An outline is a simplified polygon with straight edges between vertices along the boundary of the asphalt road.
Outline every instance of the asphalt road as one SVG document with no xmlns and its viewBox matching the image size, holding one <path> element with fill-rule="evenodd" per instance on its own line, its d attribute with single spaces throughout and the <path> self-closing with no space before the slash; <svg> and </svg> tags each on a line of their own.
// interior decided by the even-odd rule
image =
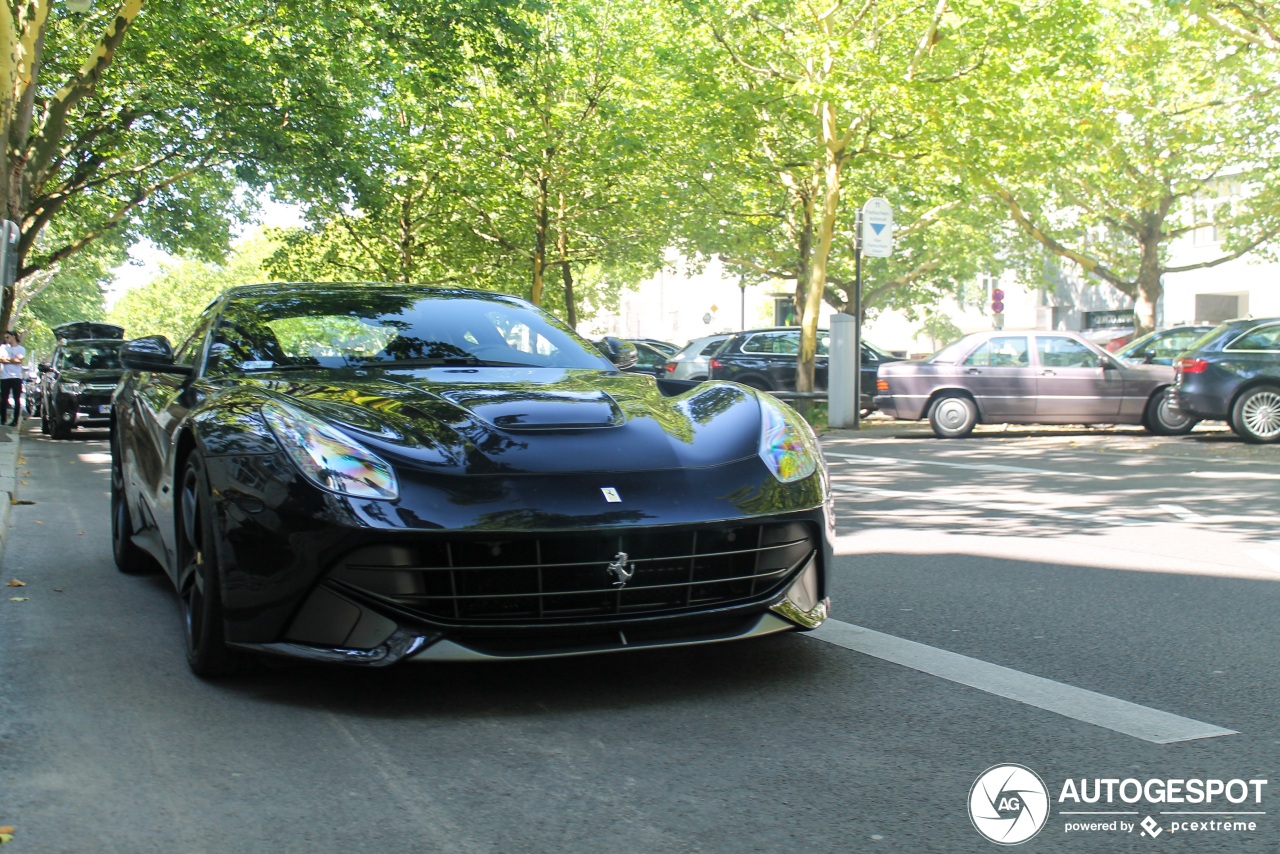
<svg viewBox="0 0 1280 854">
<path fill-rule="evenodd" d="M 23 438 L 18 494 L 0 575 L 27 583 L 0 596 L 0 825 L 15 828 L 4 854 L 63 852 L 993 852 L 1002 848 L 981 835 L 968 806 L 971 789 L 991 766 L 1017 763 L 1037 773 L 1048 793 L 1043 829 L 1018 849 L 1029 852 L 1280 851 L 1280 747 L 1275 620 L 1280 604 L 1280 449 L 1246 447 L 1222 430 L 1167 441 L 1131 431 L 982 431 L 971 440 L 940 442 L 913 426 L 876 425 L 823 438 L 838 495 L 839 535 L 834 619 L 816 633 L 694 649 L 522 664 L 406 667 L 383 672 L 309 667 L 273 669 L 237 681 L 203 682 L 186 671 L 176 600 L 162 577 L 122 577 L 110 561 L 106 435 L 55 443 L 28 429 Z M 1062 801 L 1068 781 L 1087 792 L 1106 779 L 1134 782 L 1268 780 L 1248 802 L 1230 803 L 1224 791 L 1210 804 Z M 1174 828 L 1192 823 L 1254 822 L 1253 831 Z"/>
</svg>

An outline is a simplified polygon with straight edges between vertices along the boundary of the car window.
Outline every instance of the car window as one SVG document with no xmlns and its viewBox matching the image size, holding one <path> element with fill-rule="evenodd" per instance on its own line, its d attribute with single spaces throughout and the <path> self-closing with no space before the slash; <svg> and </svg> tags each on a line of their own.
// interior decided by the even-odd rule
<svg viewBox="0 0 1280 854">
<path fill-rule="evenodd" d="M 724 344 L 727 339 L 719 339 L 706 343 L 697 354 L 700 356 L 710 356 L 717 352 Z"/>
<path fill-rule="evenodd" d="M 1029 367 L 1028 340 L 1025 336 L 999 336 L 991 338 L 975 350 L 963 363 L 968 366 L 991 367 Z"/>
<path fill-rule="evenodd" d="M 799 337 L 798 333 L 782 332 L 753 333 L 742 345 L 741 350 L 745 353 L 796 355 L 799 351 Z"/>
<path fill-rule="evenodd" d="M 1280 323 L 1259 326 L 1232 342 L 1226 349 L 1237 351 L 1249 351 L 1280 352 Z"/>
<path fill-rule="evenodd" d="M 1168 335 L 1156 341 L 1151 342 L 1148 346 L 1141 348 L 1141 352 L 1134 354 L 1143 357 L 1148 350 L 1153 350 L 1158 358 L 1172 358 L 1187 350 L 1192 343 L 1200 336 L 1199 332 L 1192 330 Z"/>
<path fill-rule="evenodd" d="M 1099 355 L 1082 343 L 1070 338 L 1051 336 L 1038 336 L 1037 341 L 1037 350 L 1042 367 L 1099 367 Z"/>
</svg>

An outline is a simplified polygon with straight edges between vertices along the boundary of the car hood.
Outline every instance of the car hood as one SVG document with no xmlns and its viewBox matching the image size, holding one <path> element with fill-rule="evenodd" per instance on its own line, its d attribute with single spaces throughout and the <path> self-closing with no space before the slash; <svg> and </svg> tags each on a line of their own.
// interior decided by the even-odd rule
<svg viewBox="0 0 1280 854">
<path fill-rule="evenodd" d="M 753 391 L 731 383 L 704 383 L 676 396 L 665 396 L 651 376 L 586 370 L 499 368 L 434 368 L 409 370 L 383 370 L 366 378 L 295 379 L 279 374 L 240 382 L 222 398 L 227 407 L 211 407 L 209 411 L 237 411 L 239 425 L 250 412 L 236 402 L 259 403 L 272 398 L 319 416 L 391 461 L 471 473 L 609 472 L 644 471 L 716 465 L 757 455 L 760 438 L 760 404 Z M 257 428 L 266 441 L 271 435 L 265 424 Z"/>
<path fill-rule="evenodd" d="M 100 370 L 89 370 L 65 369 L 58 372 L 58 381 L 63 382 L 76 382 L 92 384 L 117 384 L 122 376 L 122 369 Z"/>
</svg>

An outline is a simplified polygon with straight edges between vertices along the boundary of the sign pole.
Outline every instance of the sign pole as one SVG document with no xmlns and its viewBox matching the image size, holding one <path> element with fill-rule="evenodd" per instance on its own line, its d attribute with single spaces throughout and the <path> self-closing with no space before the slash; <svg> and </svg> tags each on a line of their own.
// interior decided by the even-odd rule
<svg viewBox="0 0 1280 854">
<path fill-rule="evenodd" d="M 861 300 L 862 242 L 861 237 L 862 211 L 858 210 L 855 216 L 855 272 L 854 295 L 854 336 L 853 413 L 852 430 L 860 430 L 860 392 L 861 370 Z"/>
</svg>

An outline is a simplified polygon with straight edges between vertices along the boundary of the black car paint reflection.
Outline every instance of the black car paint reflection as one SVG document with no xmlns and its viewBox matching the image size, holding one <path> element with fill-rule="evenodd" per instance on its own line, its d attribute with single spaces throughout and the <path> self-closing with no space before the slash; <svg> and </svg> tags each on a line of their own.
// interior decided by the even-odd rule
<svg viewBox="0 0 1280 854">
<path fill-rule="evenodd" d="M 326 284 L 242 287 L 220 296 L 176 352 L 165 339 L 140 339 L 125 346 L 127 373 L 114 402 L 112 500 L 114 556 L 122 571 L 141 572 L 154 558 L 173 580 L 184 606 L 188 661 L 203 676 L 237 672 L 258 652 L 379 666 L 407 658 L 441 660 L 560 655 L 718 641 L 818 625 L 825 615 L 832 528 L 828 480 L 810 431 L 787 407 L 736 383 L 678 383 L 620 371 L 559 321 L 515 298 L 473 291 L 415 286 Z M 806 462 L 785 483 L 777 454 Z"/>
</svg>

